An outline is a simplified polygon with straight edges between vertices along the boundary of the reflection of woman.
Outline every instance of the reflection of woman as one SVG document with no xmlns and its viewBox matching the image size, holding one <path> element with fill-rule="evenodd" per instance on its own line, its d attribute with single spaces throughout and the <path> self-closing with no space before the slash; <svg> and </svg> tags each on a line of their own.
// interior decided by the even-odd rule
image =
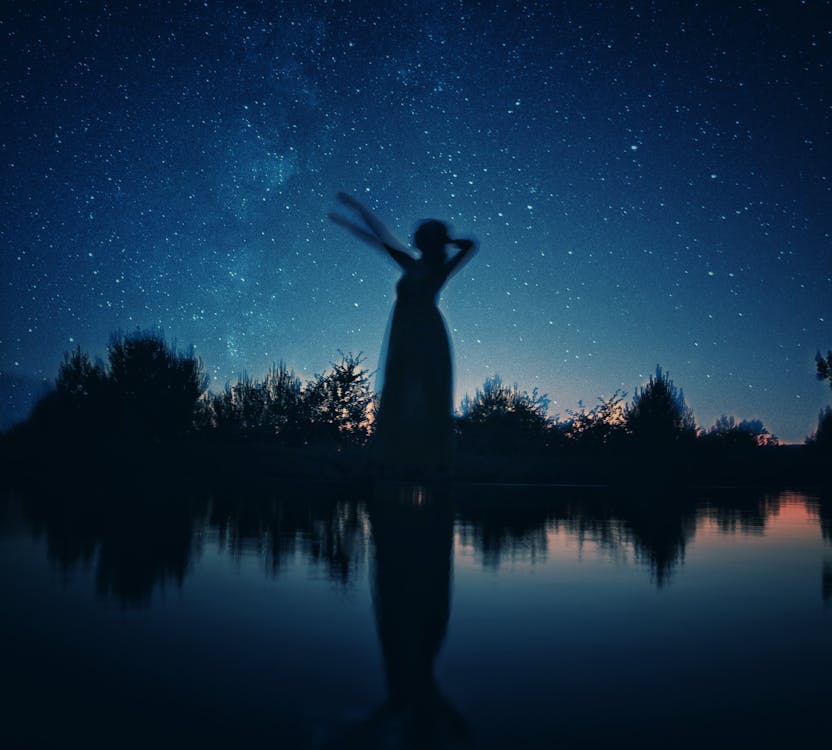
<svg viewBox="0 0 832 750">
<path fill-rule="evenodd" d="M 386 251 L 404 271 L 397 285 L 397 296 L 388 337 L 383 386 L 376 427 L 382 461 L 389 465 L 439 469 L 448 463 L 451 430 L 452 394 L 452 366 L 449 340 L 443 319 L 436 305 L 438 294 L 449 276 L 469 257 L 475 246 L 471 239 L 450 239 L 447 226 L 440 221 L 430 220 L 421 224 L 414 235 L 414 243 L 421 257 L 415 258 L 364 205 L 350 196 L 340 193 L 338 199 L 359 215 L 365 226 L 360 226 L 337 214 L 330 214 L 332 219 L 365 241 Z M 446 248 L 452 244 L 460 250 L 449 259 Z"/>
<path fill-rule="evenodd" d="M 471 746 L 470 728 L 457 710 L 441 693 L 434 674 L 434 664 L 445 637 L 450 611 L 450 586 L 452 565 L 453 511 L 448 495 L 417 485 L 380 483 L 368 507 L 374 547 L 373 601 L 387 684 L 388 700 L 337 746 L 349 748 L 462 748 Z"/>
</svg>

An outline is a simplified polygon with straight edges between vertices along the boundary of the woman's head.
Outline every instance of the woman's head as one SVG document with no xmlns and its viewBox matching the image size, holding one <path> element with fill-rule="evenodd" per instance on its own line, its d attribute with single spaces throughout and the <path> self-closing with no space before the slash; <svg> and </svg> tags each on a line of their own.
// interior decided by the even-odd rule
<svg viewBox="0 0 832 750">
<path fill-rule="evenodd" d="M 426 261 L 444 260 L 446 256 L 445 247 L 450 241 L 447 224 L 437 220 L 428 220 L 419 225 L 414 235 L 414 243 Z"/>
</svg>

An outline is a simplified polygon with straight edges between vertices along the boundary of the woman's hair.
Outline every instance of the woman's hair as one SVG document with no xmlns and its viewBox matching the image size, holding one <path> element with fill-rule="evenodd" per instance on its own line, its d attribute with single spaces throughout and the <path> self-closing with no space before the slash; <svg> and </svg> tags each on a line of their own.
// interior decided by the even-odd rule
<svg viewBox="0 0 832 750">
<path fill-rule="evenodd" d="M 450 242 L 450 238 L 447 225 L 441 221 L 435 220 L 427 220 L 419 225 L 414 235 L 414 242 L 416 246 L 421 252 L 423 256 L 429 259 L 444 257 L 445 253 L 445 245 Z"/>
</svg>

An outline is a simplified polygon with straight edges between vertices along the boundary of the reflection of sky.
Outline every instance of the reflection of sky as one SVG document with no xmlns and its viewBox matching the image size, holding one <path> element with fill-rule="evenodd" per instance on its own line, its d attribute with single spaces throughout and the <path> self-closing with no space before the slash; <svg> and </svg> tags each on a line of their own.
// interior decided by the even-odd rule
<svg viewBox="0 0 832 750">
<path fill-rule="evenodd" d="M 53 377 L 63 351 L 76 344 L 100 354 L 112 330 L 159 325 L 182 346 L 195 345 L 219 386 L 243 370 L 257 376 L 280 358 L 305 375 L 322 369 L 342 351 L 364 352 L 375 367 L 392 299 L 396 269 L 323 219 L 338 188 L 359 193 L 404 237 L 420 218 L 436 216 L 482 241 L 479 255 L 446 289 L 442 305 L 455 341 L 458 398 L 497 371 L 508 381 L 548 392 L 558 412 L 622 388 L 630 393 L 660 363 L 683 389 L 701 424 L 710 424 L 722 412 L 761 419 L 783 439 L 803 440 L 829 392 L 813 379 L 813 353 L 832 346 L 827 307 L 831 297 L 828 76 L 829 36 L 819 4 L 758 3 L 753 9 L 706 2 L 693 13 L 635 3 L 552 8 L 549 2 L 476 7 L 457 3 L 406 4 L 387 10 L 362 2 L 315 11 L 302 2 L 248 8 L 215 4 L 175 10 L 52 10 L 21 4 L 7 14 L 2 89 L 7 114 L 2 127 L 3 280 L 0 372 L 10 376 Z"/>
<path fill-rule="evenodd" d="M 485 738 L 511 732 L 515 744 L 539 745 L 532 737 L 554 737 L 604 744 L 599 738 L 609 733 L 608 744 L 661 746 L 656 735 L 684 724 L 689 746 L 740 747 L 800 736 L 799 745 L 820 730 L 821 701 L 827 699 L 830 658 L 829 622 L 832 611 L 822 603 L 822 564 L 828 554 L 806 496 L 783 494 L 778 511 L 766 516 L 764 533 L 725 533 L 707 516 L 700 516 L 695 533 L 666 586 L 657 588 L 623 533 L 623 549 L 610 548 L 588 533 L 583 543 L 563 525 L 547 529 L 545 555 L 533 554 L 523 542 L 496 567 L 485 565 L 482 553 L 457 541 L 454 565 L 454 598 L 438 676 L 448 696 L 460 695 L 459 710 L 477 715 L 476 726 Z M 797 693 L 785 698 L 781 687 L 787 684 Z"/>
</svg>

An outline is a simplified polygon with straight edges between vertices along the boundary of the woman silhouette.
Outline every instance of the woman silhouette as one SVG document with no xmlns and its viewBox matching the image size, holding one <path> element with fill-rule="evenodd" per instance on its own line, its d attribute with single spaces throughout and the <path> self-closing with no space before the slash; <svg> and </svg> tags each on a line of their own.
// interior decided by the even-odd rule
<svg viewBox="0 0 832 750">
<path fill-rule="evenodd" d="M 330 218 L 366 242 L 385 251 L 404 271 L 397 285 L 397 297 L 386 343 L 387 353 L 383 368 L 383 383 L 380 405 L 376 418 L 376 432 L 380 458 L 384 465 L 398 470 L 441 471 L 448 467 L 451 449 L 452 367 L 449 339 L 443 319 L 436 305 L 438 294 L 448 278 L 472 253 L 476 243 L 469 239 L 451 239 L 446 224 L 435 220 L 424 221 L 414 233 L 414 243 L 421 256 L 417 258 L 397 239 L 371 211 L 353 197 L 339 192 L 337 200 L 358 214 L 364 225 L 359 225 L 337 214 L 330 214 Z M 459 252 L 448 258 L 447 245 L 457 246 Z"/>
</svg>

